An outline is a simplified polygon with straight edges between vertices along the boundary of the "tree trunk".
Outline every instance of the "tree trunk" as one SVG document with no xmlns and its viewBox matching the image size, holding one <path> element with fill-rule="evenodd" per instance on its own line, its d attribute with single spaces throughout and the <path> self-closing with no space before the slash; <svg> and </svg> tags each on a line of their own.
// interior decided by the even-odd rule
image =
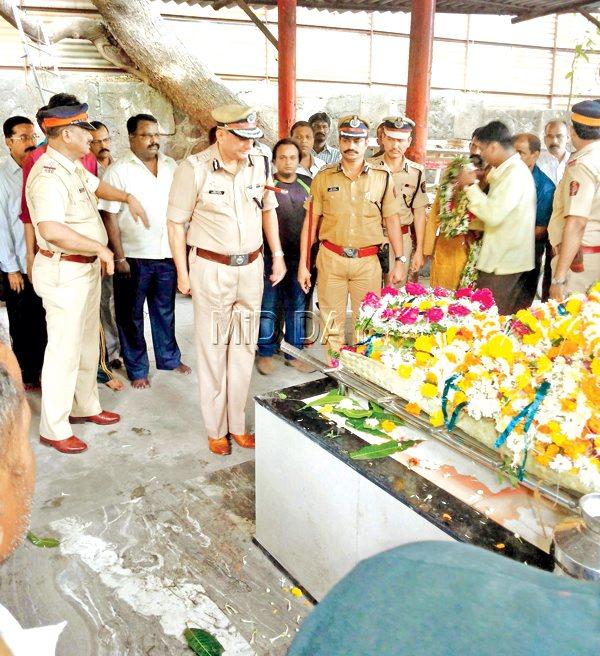
<svg viewBox="0 0 600 656">
<path fill-rule="evenodd" d="M 240 102 L 236 96 L 192 54 L 170 30 L 154 5 L 148 0 L 91 0 L 100 13 L 108 29 L 119 45 L 139 70 L 148 83 L 164 95 L 194 122 L 206 128 L 215 124 L 209 112 L 217 105 Z M 273 142 L 275 134 L 271 127 L 263 125 L 266 141 Z"/>
<path fill-rule="evenodd" d="M 174 36 L 151 0 L 91 0 L 101 14 L 102 19 L 59 19 L 48 30 L 49 39 L 54 43 L 66 38 L 85 39 L 94 43 L 101 55 L 108 61 L 158 90 L 193 122 L 208 130 L 215 123 L 209 112 L 218 105 L 239 102 L 236 96 L 194 55 Z M 39 38 L 36 20 L 22 13 L 24 31 L 36 42 Z M 14 26 L 14 19 L 9 0 L 0 0 L 0 15 Z M 262 123 L 266 141 L 271 143 L 276 139 L 273 127 Z"/>
</svg>

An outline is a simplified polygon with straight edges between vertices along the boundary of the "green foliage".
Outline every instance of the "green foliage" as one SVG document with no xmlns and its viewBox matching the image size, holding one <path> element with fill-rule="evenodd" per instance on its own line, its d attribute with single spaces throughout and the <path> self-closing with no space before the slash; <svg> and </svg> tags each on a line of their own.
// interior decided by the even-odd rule
<svg viewBox="0 0 600 656">
<path fill-rule="evenodd" d="M 204 630 L 196 628 L 189 628 L 184 631 L 184 637 L 186 640 L 189 647 L 199 656 L 222 656 L 225 650 L 224 648 L 213 635 Z"/>
</svg>

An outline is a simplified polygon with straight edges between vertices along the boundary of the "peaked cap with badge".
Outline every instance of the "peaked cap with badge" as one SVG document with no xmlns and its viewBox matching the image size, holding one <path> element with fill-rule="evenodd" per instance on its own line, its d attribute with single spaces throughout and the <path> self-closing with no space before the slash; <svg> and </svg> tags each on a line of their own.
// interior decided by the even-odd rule
<svg viewBox="0 0 600 656">
<path fill-rule="evenodd" d="M 45 129 L 62 126 L 66 127 L 74 125 L 89 131 L 93 131 L 97 129 L 88 121 L 88 111 L 89 107 L 87 103 L 82 103 L 77 105 L 60 106 L 49 108 L 45 108 L 39 111 L 39 117 L 42 122 L 42 127 Z"/>
<path fill-rule="evenodd" d="M 361 138 L 367 138 L 369 131 L 369 123 L 364 119 L 357 115 L 351 115 L 340 118 L 338 122 L 338 131 L 340 137 Z"/>
<path fill-rule="evenodd" d="M 384 127 L 384 132 L 388 137 L 398 139 L 406 136 L 406 132 L 411 133 L 416 123 L 411 119 L 403 115 L 399 115 L 397 116 L 390 116 L 383 119 L 379 125 Z"/>
<path fill-rule="evenodd" d="M 591 127 L 600 127 L 600 99 L 595 99 L 593 100 L 587 100 L 574 104 L 571 109 L 571 120 L 574 122 Z"/>
<path fill-rule="evenodd" d="M 225 104 L 217 107 L 210 113 L 216 122 L 218 128 L 229 131 L 242 138 L 249 139 L 259 139 L 263 137 L 264 133 L 257 124 L 257 114 L 254 108 L 247 107 L 237 104 Z"/>
</svg>

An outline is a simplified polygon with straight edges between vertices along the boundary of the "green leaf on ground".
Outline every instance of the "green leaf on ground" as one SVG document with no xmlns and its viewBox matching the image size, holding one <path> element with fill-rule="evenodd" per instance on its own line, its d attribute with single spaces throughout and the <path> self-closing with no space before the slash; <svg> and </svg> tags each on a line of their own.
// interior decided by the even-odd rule
<svg viewBox="0 0 600 656">
<path fill-rule="evenodd" d="M 348 418 L 345 423 L 355 429 L 377 436 L 382 438 L 389 439 L 389 435 L 380 429 L 376 427 L 371 427 L 365 424 L 365 419 L 360 418 L 356 419 Z"/>
<path fill-rule="evenodd" d="M 31 542 L 35 546 L 41 548 L 54 548 L 60 546 L 60 540 L 53 538 L 41 538 L 29 531 L 27 534 L 27 540 Z"/>
<path fill-rule="evenodd" d="M 283 400 L 287 399 L 287 395 L 285 393 L 281 392 L 280 391 L 277 395 L 280 400 Z"/>
<path fill-rule="evenodd" d="M 213 635 L 204 630 L 196 628 L 187 628 L 184 632 L 184 637 L 186 640 L 189 647 L 199 656 L 221 656 L 225 650 L 224 648 Z"/>
<path fill-rule="evenodd" d="M 383 458 L 391 455 L 395 453 L 403 451 L 415 445 L 418 441 L 409 440 L 401 442 L 393 440 L 377 445 L 368 445 L 360 449 L 360 450 L 349 453 L 350 458 L 357 460 L 371 460 Z"/>
</svg>

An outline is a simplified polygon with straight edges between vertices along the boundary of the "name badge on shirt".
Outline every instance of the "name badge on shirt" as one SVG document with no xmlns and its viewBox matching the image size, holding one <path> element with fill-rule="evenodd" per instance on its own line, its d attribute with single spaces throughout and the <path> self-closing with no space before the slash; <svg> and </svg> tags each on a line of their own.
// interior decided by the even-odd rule
<svg viewBox="0 0 600 656">
<path fill-rule="evenodd" d="M 225 193 L 225 191 L 221 190 L 209 190 L 208 192 L 209 194 L 220 195 L 224 195 Z"/>
<path fill-rule="evenodd" d="M 337 186 L 333 187 L 328 187 L 327 190 L 329 192 L 337 192 L 341 189 Z"/>
</svg>

